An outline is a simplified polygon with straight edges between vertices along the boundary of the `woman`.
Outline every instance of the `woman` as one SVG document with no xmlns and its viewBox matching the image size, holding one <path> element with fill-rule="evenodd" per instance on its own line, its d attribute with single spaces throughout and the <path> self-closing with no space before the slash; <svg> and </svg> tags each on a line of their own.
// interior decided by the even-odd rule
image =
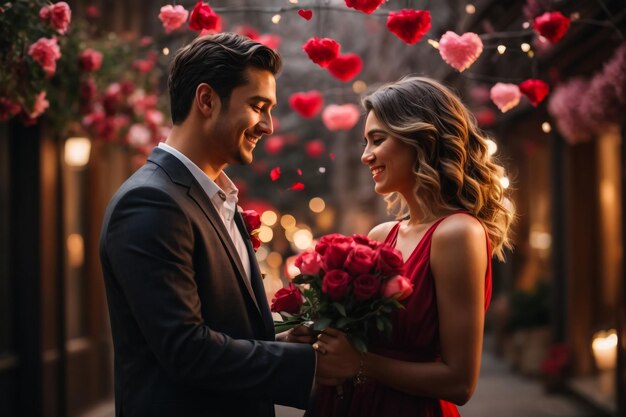
<svg viewBox="0 0 626 417">
<path fill-rule="evenodd" d="M 486 139 L 476 126 L 474 118 L 451 91 L 436 81 L 427 78 L 411 77 L 382 87 L 363 100 L 367 114 L 362 161 L 371 171 L 376 192 L 386 196 L 388 207 L 401 220 L 381 224 L 373 228 L 368 237 L 396 246 L 405 260 L 406 276 L 413 281 L 414 291 L 403 303 L 406 308 L 394 313 L 392 338 L 371 334 L 368 353 L 360 354 L 348 341 L 343 333 L 334 329 L 325 330 L 314 345 L 319 354 L 339 356 L 351 370 L 355 380 L 343 384 L 344 395 L 333 386 L 319 386 L 309 416 L 398 416 L 457 416 L 458 412 L 454 404 L 461 405 L 468 401 L 475 389 L 480 367 L 484 318 L 491 296 L 491 259 L 493 254 L 502 260 L 504 248 L 510 246 L 508 230 L 514 215 L 509 204 L 505 204 L 504 190 L 499 182 L 504 170 L 488 156 Z"/>
</svg>

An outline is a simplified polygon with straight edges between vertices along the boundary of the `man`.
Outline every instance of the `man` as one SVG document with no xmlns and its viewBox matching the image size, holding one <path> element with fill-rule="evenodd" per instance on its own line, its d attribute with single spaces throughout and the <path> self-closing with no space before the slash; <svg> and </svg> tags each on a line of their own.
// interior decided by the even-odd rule
<svg viewBox="0 0 626 417">
<path fill-rule="evenodd" d="M 271 109 L 276 105 L 275 76 L 281 66 L 281 58 L 271 49 L 235 34 L 226 33 L 198 38 L 177 53 L 170 72 L 169 83 L 173 128 L 169 137 L 155 149 L 144 166 L 123 184 L 111 201 L 105 215 L 100 244 L 100 253 L 107 294 L 115 354 L 116 416 L 274 416 L 274 403 L 306 408 L 315 372 L 319 378 L 343 377 L 330 370 L 338 367 L 317 355 L 309 344 L 276 342 L 258 265 L 241 216 L 236 210 L 237 189 L 223 171 L 228 163 L 247 164 L 253 160 L 252 152 L 261 137 L 272 133 Z"/>
</svg>

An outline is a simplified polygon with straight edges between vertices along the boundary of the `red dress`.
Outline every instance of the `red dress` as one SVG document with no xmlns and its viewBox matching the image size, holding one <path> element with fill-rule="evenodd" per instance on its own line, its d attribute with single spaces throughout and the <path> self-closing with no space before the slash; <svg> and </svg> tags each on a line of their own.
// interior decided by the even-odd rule
<svg viewBox="0 0 626 417">
<path fill-rule="evenodd" d="M 429 263 L 432 236 L 436 228 L 444 218 L 441 218 L 431 226 L 405 263 L 405 275 L 413 281 L 414 290 L 410 297 L 403 301 L 406 309 L 395 311 L 392 318 L 393 330 L 391 338 L 374 334 L 370 337 L 368 351 L 388 357 L 411 362 L 430 362 L 440 360 L 440 348 L 438 315 L 434 282 Z M 355 387 L 350 380 L 345 385 L 343 399 L 338 397 L 336 387 L 320 386 L 316 387 L 311 408 L 304 416 L 335 417 L 450 417 L 459 416 L 456 405 L 434 398 L 412 396 L 373 381 L 368 381 Z M 485 279 L 485 311 L 489 304 L 492 290 L 491 263 L 489 258 Z M 384 242 L 395 247 L 400 223 L 396 223 Z M 492 252 L 487 238 L 487 254 Z"/>
</svg>

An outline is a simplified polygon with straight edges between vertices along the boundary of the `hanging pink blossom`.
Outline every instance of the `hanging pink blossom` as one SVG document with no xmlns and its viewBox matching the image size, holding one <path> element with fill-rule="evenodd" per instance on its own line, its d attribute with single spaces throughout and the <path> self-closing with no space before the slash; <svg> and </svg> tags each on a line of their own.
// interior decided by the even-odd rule
<svg viewBox="0 0 626 417">
<path fill-rule="evenodd" d="M 465 33 L 461 36 L 451 31 L 447 31 L 441 38 L 439 42 L 439 51 L 444 61 L 454 68 L 461 72 L 470 67 L 476 61 L 483 51 L 483 43 L 477 34 L 470 32 Z"/>
<path fill-rule="evenodd" d="M 325 108 L 322 114 L 322 120 L 324 124 L 330 131 L 349 130 L 353 128 L 358 121 L 360 116 L 359 108 L 353 104 L 347 104 L 341 105 L 331 104 Z"/>
<path fill-rule="evenodd" d="M 36 62 L 42 67 L 48 76 L 52 76 L 56 70 L 56 62 L 61 56 L 60 49 L 58 45 L 56 37 L 48 38 L 43 37 L 39 39 L 29 47 L 28 53 L 33 59 Z"/>
<path fill-rule="evenodd" d="M 63 35 L 67 32 L 71 19 L 71 10 L 69 6 L 66 2 L 60 2 L 50 5 L 45 5 L 40 9 L 39 16 L 42 20 L 48 22 L 56 29 L 58 33 Z"/>
<path fill-rule="evenodd" d="M 344 0 L 347 6 L 356 10 L 361 11 L 367 14 L 373 13 L 385 0 Z"/>
<path fill-rule="evenodd" d="M 564 16 L 564 15 L 557 11 L 558 12 L 547 12 L 534 19 L 533 24 L 533 29 L 542 36 L 551 42 L 554 43 L 558 42 L 566 33 L 570 25 L 570 19 Z"/>
<path fill-rule="evenodd" d="M 158 17 L 161 21 L 164 29 L 166 33 L 170 33 L 175 30 L 181 27 L 186 21 L 188 17 L 189 13 L 183 6 L 179 5 L 167 5 L 161 7 Z"/>
<path fill-rule="evenodd" d="M 593 134 L 590 122 L 587 115 L 583 114 L 579 105 L 581 97 L 584 97 L 589 88 L 589 82 L 582 78 L 574 78 L 565 83 L 562 83 L 555 88 L 550 96 L 548 104 L 548 111 L 556 122 L 557 128 L 565 140 L 572 145 L 577 143 L 589 141 L 593 138 Z"/>
<path fill-rule="evenodd" d="M 549 92 L 549 88 L 548 84 L 541 80 L 537 79 L 529 79 L 524 81 L 518 85 L 520 92 L 526 96 L 532 104 L 533 106 L 537 107 L 538 104 L 543 101 Z"/>
<path fill-rule="evenodd" d="M 327 69 L 334 77 L 344 82 L 350 81 L 354 78 L 361 72 L 363 65 L 361 58 L 356 54 L 350 53 L 348 54 L 340 55 L 330 62 Z"/>
<path fill-rule="evenodd" d="M 300 92 L 292 94 L 289 99 L 289 105 L 304 118 L 311 118 L 318 114 L 321 110 L 324 102 L 322 94 L 316 90 L 312 90 L 307 92 Z"/>
<path fill-rule="evenodd" d="M 518 105 L 521 97 L 521 93 L 517 85 L 508 83 L 497 83 L 491 88 L 490 95 L 492 100 L 500 110 L 503 114 L 504 113 Z"/>
<path fill-rule="evenodd" d="M 310 39 L 303 45 L 303 49 L 311 60 L 312 61 L 322 67 L 327 67 L 330 62 L 338 56 L 340 48 L 340 44 L 336 41 L 330 38 L 324 38 L 320 39 L 315 37 Z"/>
<path fill-rule="evenodd" d="M 387 26 L 388 30 L 397 36 L 402 40 L 408 44 L 414 44 L 420 40 L 431 28 L 431 16 L 429 11 L 408 9 L 404 9 L 398 12 L 390 12 L 387 21 Z"/>
</svg>

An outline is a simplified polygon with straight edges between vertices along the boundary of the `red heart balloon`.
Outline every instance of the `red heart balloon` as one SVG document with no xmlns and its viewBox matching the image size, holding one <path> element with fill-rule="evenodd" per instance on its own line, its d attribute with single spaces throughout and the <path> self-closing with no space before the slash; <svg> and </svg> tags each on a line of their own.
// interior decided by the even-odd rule
<svg viewBox="0 0 626 417">
<path fill-rule="evenodd" d="M 564 36 L 570 25 L 570 19 L 564 16 L 564 15 L 557 11 L 558 12 L 547 12 L 535 18 L 533 22 L 533 29 L 551 42 L 554 43 L 560 40 Z"/>
<path fill-rule="evenodd" d="M 316 37 L 310 39 L 303 45 L 303 49 L 312 61 L 322 67 L 326 67 L 330 62 L 338 56 L 340 48 L 340 44 L 335 40 L 328 38 L 324 38 L 320 39 Z"/>
<path fill-rule="evenodd" d="M 298 14 L 306 20 L 309 21 L 312 17 L 313 13 L 311 9 L 300 9 L 298 12 Z"/>
<path fill-rule="evenodd" d="M 330 62 L 327 69 L 333 76 L 345 82 L 349 81 L 355 77 L 361 72 L 363 65 L 361 58 L 356 54 L 351 53 L 349 54 L 341 55 Z"/>
<path fill-rule="evenodd" d="M 319 113 L 323 105 L 323 96 L 318 90 L 312 90 L 307 92 L 300 92 L 292 94 L 289 99 L 289 105 L 303 117 L 310 118 Z"/>
<path fill-rule="evenodd" d="M 345 0 L 346 5 L 351 8 L 361 11 L 367 14 L 370 14 L 378 8 L 385 0 Z"/>
<path fill-rule="evenodd" d="M 413 44 L 419 41 L 431 28 L 431 16 L 429 11 L 408 9 L 404 9 L 398 12 L 390 12 L 387 21 L 387 27 L 389 31 L 393 33 L 405 42 L 409 44 Z"/>
<path fill-rule="evenodd" d="M 319 139 L 315 139 L 305 144 L 305 150 L 308 156 L 313 158 L 317 158 L 321 156 L 325 153 L 326 149 L 323 141 Z"/>
<path fill-rule="evenodd" d="M 535 108 L 549 93 L 549 88 L 548 84 L 541 80 L 537 79 L 528 79 L 518 85 L 520 90 L 530 101 Z"/>
</svg>

